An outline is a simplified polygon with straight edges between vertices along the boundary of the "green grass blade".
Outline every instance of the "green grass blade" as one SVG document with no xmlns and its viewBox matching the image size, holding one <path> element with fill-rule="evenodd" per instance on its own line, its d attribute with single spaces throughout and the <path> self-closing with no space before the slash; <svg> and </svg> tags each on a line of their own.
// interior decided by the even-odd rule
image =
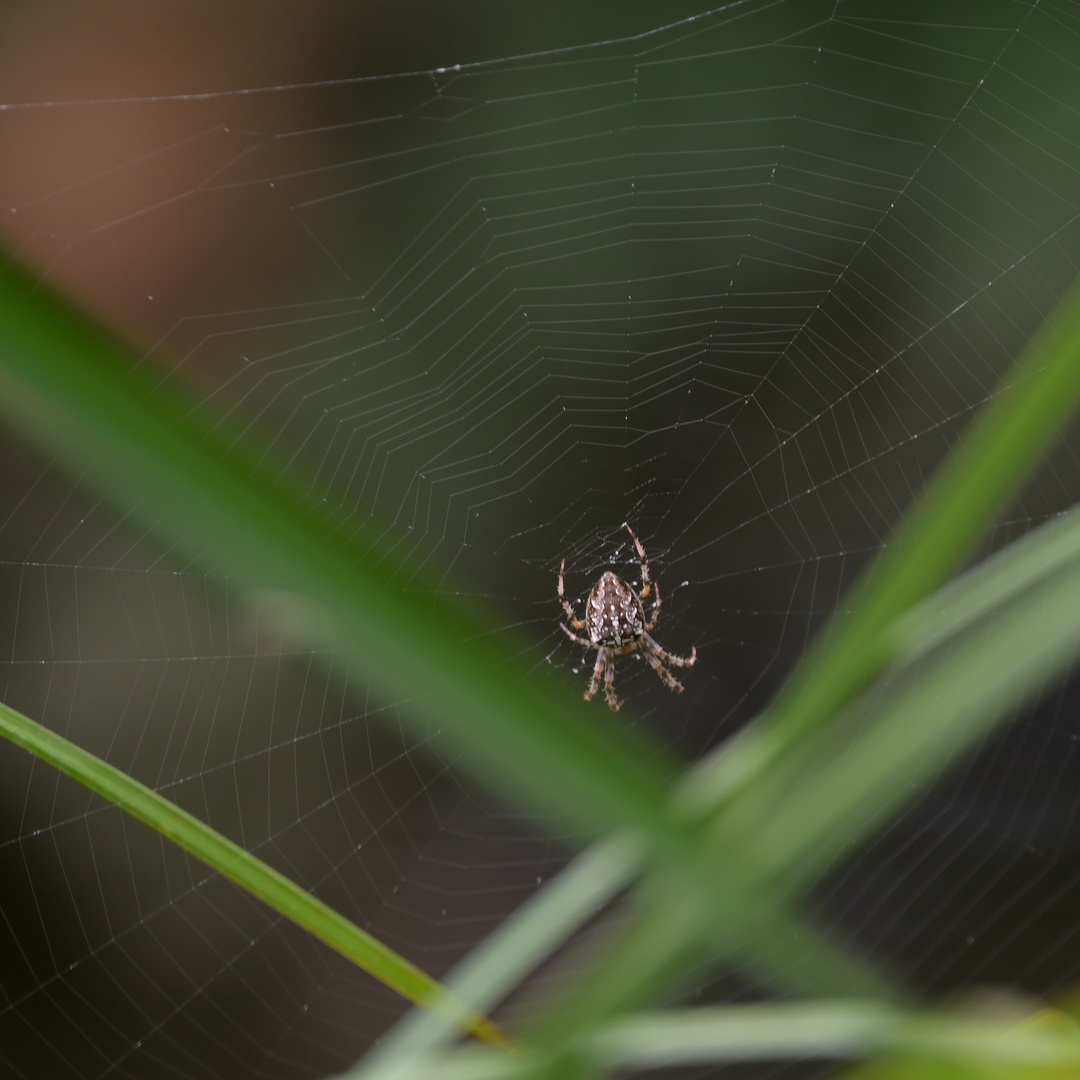
<svg viewBox="0 0 1080 1080">
<path fill-rule="evenodd" d="M 667 811 L 668 781 L 676 770 L 659 748 L 639 733 L 617 727 L 602 711 L 556 695 L 540 677 L 524 675 L 514 655 L 527 645 L 493 638 L 485 632 L 492 623 L 422 583 L 424 577 L 374 541 L 345 542 L 356 528 L 305 501 L 297 484 L 260 451 L 249 450 L 220 416 L 166 384 L 98 325 L 9 266 L 0 276 L 0 418 L 156 533 L 166 547 L 237 583 L 285 594 L 300 614 L 295 628 L 310 644 L 327 650 L 345 670 L 362 670 L 374 692 L 410 703 L 402 712 L 426 732 L 435 724 L 466 749 L 468 763 L 506 797 L 556 814 L 564 830 L 568 814 L 588 835 L 626 826 L 648 837 L 650 846 L 675 853 L 689 834 Z"/>
<path fill-rule="evenodd" d="M 408 999 L 444 1016 L 484 1041 L 505 1047 L 508 1041 L 490 1021 L 463 1006 L 438 982 L 293 882 L 199 820 L 119 770 L 7 706 L 0 703 L 0 735 L 19 746 L 118 806 L 237 884 Z"/>
<path fill-rule="evenodd" d="M 741 786 L 750 782 L 804 735 L 827 723 L 895 658 L 888 629 L 900 615 L 941 585 L 959 566 L 983 530 L 1064 425 L 1080 395 L 1080 284 L 1075 284 L 1008 373 L 998 393 L 982 408 L 886 547 L 852 590 L 854 602 L 851 615 L 837 617 L 820 635 L 761 719 L 695 769 L 695 781 L 682 802 L 692 813 L 707 813 Z"/>
<path fill-rule="evenodd" d="M 853 841 L 866 836 L 903 802 L 911 799 L 1017 706 L 1066 672 L 1080 654 L 1080 548 L 1074 544 L 1072 558 L 983 614 L 949 638 L 927 631 L 936 648 L 927 653 L 919 642 L 910 665 L 900 666 L 880 689 L 854 705 L 826 732 L 807 743 L 759 786 L 751 784 L 722 817 L 724 832 L 754 828 L 755 852 L 766 872 L 777 875 L 786 884 L 817 875 L 833 858 L 851 851 Z M 1031 552 L 1020 550 L 1013 559 L 1004 554 L 954 593 L 962 613 L 969 616 L 982 584 L 989 599 Z M 934 616 L 952 630 L 959 625 L 955 607 L 941 608 L 936 598 L 910 615 L 911 624 L 932 627 Z M 1051 540 L 1080 539 L 1080 517 L 1073 515 Z"/>
<path fill-rule="evenodd" d="M 1080 559 L 1080 507 L 1074 509 L 1038 527 L 939 590 L 928 600 L 911 609 L 894 622 L 885 633 L 897 663 L 907 664 L 932 651 L 973 624 Z"/>
</svg>

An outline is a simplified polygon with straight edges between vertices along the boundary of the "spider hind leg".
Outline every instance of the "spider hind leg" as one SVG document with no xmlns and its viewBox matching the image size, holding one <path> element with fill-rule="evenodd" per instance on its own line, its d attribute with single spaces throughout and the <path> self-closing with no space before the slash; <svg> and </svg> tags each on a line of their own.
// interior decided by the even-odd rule
<svg viewBox="0 0 1080 1080">
<path fill-rule="evenodd" d="M 656 657 L 664 664 L 680 667 L 692 667 L 696 661 L 696 647 L 692 647 L 692 651 L 690 657 L 680 657 L 666 651 L 646 632 L 643 636 L 642 651 Z"/>
<path fill-rule="evenodd" d="M 599 688 L 601 677 L 605 670 L 605 655 L 604 650 L 601 646 L 598 650 L 595 664 L 591 676 L 589 684 L 583 696 L 586 701 L 591 700 Z"/>
<path fill-rule="evenodd" d="M 610 650 L 601 648 L 600 653 L 604 661 L 604 689 L 606 702 L 611 711 L 618 711 L 621 706 L 621 702 L 617 697 L 614 690 L 615 665 L 613 656 Z"/>
<path fill-rule="evenodd" d="M 664 665 L 659 657 L 647 649 L 641 650 L 647 662 L 651 665 L 665 685 L 671 690 L 676 693 L 682 693 L 684 688 L 681 682 L 675 678 L 672 674 Z"/>
</svg>

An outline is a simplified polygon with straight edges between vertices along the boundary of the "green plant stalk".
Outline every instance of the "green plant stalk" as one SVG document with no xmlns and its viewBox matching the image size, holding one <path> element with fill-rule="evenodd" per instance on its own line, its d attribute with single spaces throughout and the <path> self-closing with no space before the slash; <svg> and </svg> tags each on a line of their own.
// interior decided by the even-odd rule
<svg viewBox="0 0 1080 1080">
<path fill-rule="evenodd" d="M 648 849 L 685 859 L 692 830 L 668 813 L 668 784 L 677 769 L 657 746 L 637 732 L 617 728 L 602 712 L 559 697 L 542 679 L 521 674 L 513 643 L 485 634 L 489 623 L 449 597 L 422 587 L 421 576 L 375 542 L 347 541 L 356 523 L 337 518 L 302 497 L 302 487 L 265 455 L 254 457 L 223 419 L 168 385 L 100 326 L 10 266 L 0 274 L 0 418 L 161 538 L 167 547 L 252 590 L 270 589 L 289 598 L 297 616 L 293 631 L 311 645 L 325 649 L 342 671 L 362 670 L 374 692 L 409 704 L 401 712 L 424 730 L 434 722 L 467 751 L 468 764 L 507 798 L 556 815 L 565 831 L 568 814 L 588 836 L 623 827 L 644 836 Z"/>
<path fill-rule="evenodd" d="M 1075 284 L 1011 368 L 997 393 L 979 412 L 885 548 L 851 590 L 851 614 L 838 616 L 822 631 L 761 718 L 696 768 L 680 801 L 691 814 L 716 813 L 720 807 L 809 733 L 823 726 L 894 659 L 895 640 L 888 635 L 891 623 L 939 586 L 956 570 L 984 529 L 1070 417 L 1080 392 L 1080 285 Z"/>
<path fill-rule="evenodd" d="M 286 877 L 145 785 L 4 704 L 0 704 L 0 735 L 100 795 L 210 866 L 412 1002 L 443 1015 L 477 1038 L 493 1046 L 507 1047 L 511 1044 L 494 1023 L 464 1006 L 435 980 Z"/>
</svg>

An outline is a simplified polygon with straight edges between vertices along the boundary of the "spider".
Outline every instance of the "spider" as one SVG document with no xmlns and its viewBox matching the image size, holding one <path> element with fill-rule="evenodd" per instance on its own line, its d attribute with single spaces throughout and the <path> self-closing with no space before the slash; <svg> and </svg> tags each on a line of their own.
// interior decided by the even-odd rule
<svg viewBox="0 0 1080 1080">
<path fill-rule="evenodd" d="M 614 693 L 615 656 L 639 651 L 669 689 L 681 694 L 684 688 L 664 664 L 687 668 L 696 662 L 696 647 L 689 658 L 675 656 L 663 650 L 649 634 L 656 624 L 661 604 L 658 586 L 650 586 L 646 553 L 629 524 L 625 524 L 640 557 L 642 585 L 640 595 L 612 571 L 605 571 L 592 589 L 586 602 L 584 623 L 578 619 L 564 592 L 565 558 L 560 565 L 557 592 L 558 598 L 574 629 L 587 629 L 588 639 L 577 636 L 562 622 L 559 626 L 574 643 L 598 650 L 596 661 L 584 699 L 591 700 L 596 693 L 603 675 L 605 699 L 610 709 L 617 711 L 622 705 Z M 642 600 L 649 595 L 651 587 L 655 589 L 651 620 L 646 623 Z"/>
</svg>

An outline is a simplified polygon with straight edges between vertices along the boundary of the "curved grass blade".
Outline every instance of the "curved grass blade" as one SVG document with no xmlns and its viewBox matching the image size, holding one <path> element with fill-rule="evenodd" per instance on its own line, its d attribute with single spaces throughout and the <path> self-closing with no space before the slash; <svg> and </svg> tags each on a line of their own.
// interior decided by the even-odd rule
<svg viewBox="0 0 1080 1080">
<path fill-rule="evenodd" d="M 244 889 L 409 1000 L 441 1015 L 486 1043 L 505 1048 L 511 1043 L 491 1021 L 464 1007 L 434 979 L 261 860 L 133 778 L 7 706 L 0 703 L 0 735 L 61 771 L 144 823 Z"/>
</svg>

